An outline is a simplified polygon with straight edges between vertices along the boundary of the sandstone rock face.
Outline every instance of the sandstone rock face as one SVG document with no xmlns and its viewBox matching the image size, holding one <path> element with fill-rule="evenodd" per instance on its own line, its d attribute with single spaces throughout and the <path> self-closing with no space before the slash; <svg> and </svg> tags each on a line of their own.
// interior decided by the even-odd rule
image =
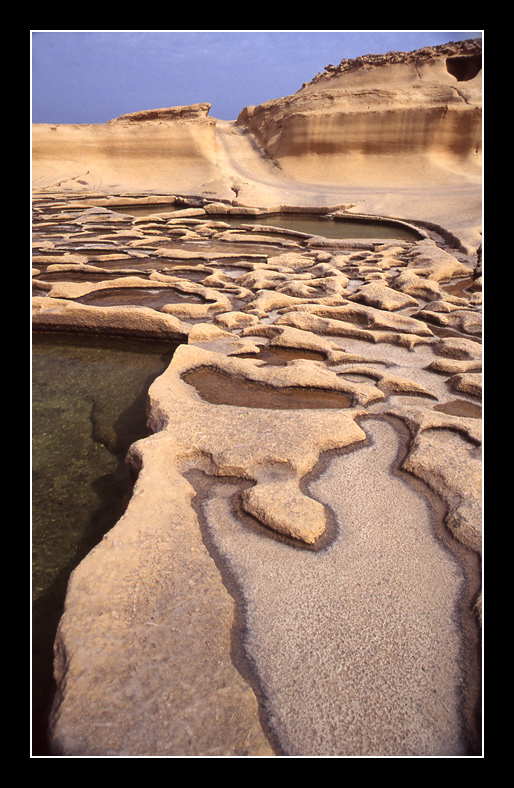
<svg viewBox="0 0 514 788">
<path fill-rule="evenodd" d="M 110 123 L 136 123 L 150 121 L 181 121 L 186 120 L 193 121 L 205 119 L 207 118 L 211 105 L 207 103 L 201 103 L 195 105 L 171 107 L 140 111 L 123 115 L 110 121 Z"/>
<path fill-rule="evenodd" d="M 481 159 L 481 41 L 467 41 L 457 44 L 422 49 L 411 53 L 393 53 L 343 61 L 307 83 L 293 96 L 269 101 L 256 107 L 247 107 L 241 113 L 237 121 L 253 132 L 265 150 L 288 174 L 301 180 L 337 182 L 349 174 L 364 183 L 372 169 L 377 180 L 383 182 L 395 177 L 394 168 L 402 161 L 402 177 L 416 179 L 428 164 L 447 166 L 449 162 L 472 175 L 478 175 Z"/>
<path fill-rule="evenodd" d="M 237 121 L 221 121 L 209 116 L 209 104 L 146 110 L 125 115 L 104 124 L 80 125 L 34 124 L 32 171 L 34 188 L 86 191 L 204 195 L 211 200 L 236 200 L 241 206 L 276 207 L 281 205 L 312 206 L 343 205 L 358 212 L 423 220 L 440 226 L 476 248 L 481 225 L 481 42 L 472 40 L 413 52 L 368 56 L 339 64 L 305 84 L 296 94 L 242 109 Z"/>
<path fill-rule="evenodd" d="M 208 117 L 209 103 L 187 107 L 179 107 L 138 112 L 126 115 L 103 124 L 65 125 L 33 124 L 33 156 L 35 185 L 39 187 L 50 183 L 82 188 L 86 185 L 90 188 L 124 189 L 129 182 L 136 183 L 139 190 L 170 189 L 170 182 L 176 183 L 184 180 L 194 190 L 199 190 L 204 181 L 218 177 L 214 158 L 216 120 Z"/>
</svg>

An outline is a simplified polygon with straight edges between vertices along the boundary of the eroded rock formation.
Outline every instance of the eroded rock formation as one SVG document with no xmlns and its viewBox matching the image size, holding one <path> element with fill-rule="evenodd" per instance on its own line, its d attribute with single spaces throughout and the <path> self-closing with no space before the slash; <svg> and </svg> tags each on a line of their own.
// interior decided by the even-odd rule
<svg viewBox="0 0 514 788">
<path fill-rule="evenodd" d="M 481 164 L 482 93 L 481 72 L 481 42 L 472 40 L 408 53 L 391 52 L 385 55 L 371 55 L 353 60 L 344 60 L 336 67 L 330 66 L 292 96 L 269 101 L 256 107 L 246 107 L 237 121 L 252 131 L 266 151 L 286 173 L 302 181 L 339 183 L 346 178 L 363 183 L 374 173 L 375 183 L 390 183 L 395 177 L 405 181 L 419 181 L 420 175 L 451 163 L 459 169 L 477 174 Z M 401 167 L 401 173 L 394 174 L 394 167 Z"/>
<path fill-rule="evenodd" d="M 217 178 L 216 159 L 216 120 L 207 116 L 210 104 L 203 104 L 190 107 L 177 107 L 132 113 L 102 124 L 33 124 L 33 175 L 36 188 L 48 185 L 65 188 L 112 190 L 131 188 L 129 184 L 142 191 L 168 188 L 170 182 L 177 184 L 183 183 L 194 192 L 200 190 L 204 182 Z"/>
<path fill-rule="evenodd" d="M 53 753 L 78 756 L 473 755 L 480 753 L 479 702 L 481 507 L 481 341 L 482 261 L 476 250 L 480 216 L 476 162 L 479 72 L 475 43 L 371 57 L 329 68 L 293 96 L 272 101 L 223 126 L 208 116 L 208 105 L 134 113 L 98 127 L 36 127 L 34 136 L 33 321 L 35 331 L 151 337 L 182 344 L 147 394 L 151 436 L 132 445 L 128 459 L 138 479 L 123 517 L 72 574 L 55 647 L 56 696 L 49 726 Z M 349 156 L 372 170 L 376 158 L 432 162 L 442 179 L 417 183 L 409 212 L 398 210 L 414 193 L 409 186 L 400 198 L 379 196 L 374 187 L 339 184 L 320 191 L 326 161 Z M 397 231 L 411 230 L 409 237 L 329 238 L 322 229 L 367 211 L 399 219 Z M 318 210 L 324 217 L 318 235 L 266 225 L 274 205 Z M 445 224 L 432 199 L 461 196 L 458 209 L 448 199 Z M 87 170 L 82 184 L 75 153 Z M 377 116 L 385 136 L 376 137 Z M 448 188 L 452 171 L 459 188 Z M 188 186 L 173 193 L 170 183 Z"/>
</svg>

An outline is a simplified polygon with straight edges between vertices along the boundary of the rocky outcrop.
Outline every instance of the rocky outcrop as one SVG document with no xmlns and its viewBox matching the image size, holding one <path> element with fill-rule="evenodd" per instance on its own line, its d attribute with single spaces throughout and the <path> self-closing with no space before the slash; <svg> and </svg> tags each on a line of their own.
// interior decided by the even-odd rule
<svg viewBox="0 0 514 788">
<path fill-rule="evenodd" d="M 396 52 L 342 61 L 303 85 L 296 94 L 242 109 L 237 121 L 222 121 L 209 116 L 209 103 L 147 110 L 126 114 L 102 124 L 33 124 L 32 184 L 36 191 L 57 190 L 194 195 L 255 207 L 348 205 L 356 212 L 425 221 L 443 228 L 474 250 L 480 244 L 481 212 L 481 42 L 469 41 L 405 53 Z"/>
<path fill-rule="evenodd" d="M 211 105 L 208 103 L 201 103 L 193 105 L 172 107 L 168 108 L 161 108 L 124 114 L 108 122 L 112 123 L 126 123 L 156 121 L 193 121 L 207 118 Z"/>
<path fill-rule="evenodd" d="M 187 192 L 201 192 L 204 183 L 219 177 L 216 162 L 216 119 L 208 117 L 209 104 L 201 104 L 188 107 L 176 107 L 131 113 L 102 124 L 34 124 L 32 133 L 33 149 L 33 181 L 36 188 L 48 187 L 59 188 L 111 190 L 133 188 L 139 191 L 170 190 L 180 186 Z"/>
<path fill-rule="evenodd" d="M 391 51 L 385 54 L 368 54 L 351 59 L 343 58 L 337 67 L 331 64 L 326 66 L 324 72 L 317 75 L 309 82 L 302 85 L 302 90 L 307 90 L 341 75 L 396 65 L 414 65 L 417 70 L 422 69 L 429 64 L 433 64 L 434 60 L 440 58 L 444 59 L 448 72 L 455 76 L 458 81 L 468 81 L 476 77 L 482 66 L 482 45 L 480 39 L 469 39 L 459 42 L 449 42 L 445 44 L 433 47 L 424 47 L 420 49 L 408 52 L 402 51 Z M 421 79 L 422 71 L 418 71 Z"/>
<path fill-rule="evenodd" d="M 252 132 L 265 150 L 288 174 L 301 180 L 333 182 L 355 179 L 365 182 L 374 173 L 375 181 L 393 183 L 419 178 L 430 166 L 443 169 L 451 164 L 475 177 L 479 172 L 481 149 L 481 41 L 472 40 L 408 53 L 394 52 L 383 55 L 370 55 L 352 60 L 345 59 L 336 67 L 331 65 L 293 95 L 243 109 L 237 121 Z"/>
</svg>

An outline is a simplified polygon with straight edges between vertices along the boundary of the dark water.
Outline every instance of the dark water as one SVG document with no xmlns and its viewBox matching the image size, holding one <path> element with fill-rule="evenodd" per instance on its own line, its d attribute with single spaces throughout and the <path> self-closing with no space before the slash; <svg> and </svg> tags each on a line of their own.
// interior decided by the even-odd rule
<svg viewBox="0 0 514 788">
<path fill-rule="evenodd" d="M 320 389 L 310 389 L 302 387 L 293 387 L 273 388 L 259 383 L 239 379 L 215 370 L 204 368 L 199 368 L 185 374 L 183 378 L 186 382 L 195 387 L 202 398 L 207 401 L 214 404 L 222 404 L 232 406 L 274 409 L 306 409 L 349 408 L 352 404 L 352 398 L 343 392 Z"/>
<path fill-rule="evenodd" d="M 167 366 L 177 346 L 119 340 L 98 343 L 93 339 L 45 338 L 35 335 L 33 341 L 32 402 L 32 681 L 33 755 L 46 755 L 46 723 L 54 689 L 52 675 L 53 644 L 70 573 L 121 516 L 130 496 L 133 481 L 124 457 L 131 443 L 148 435 L 146 420 L 147 391 L 151 383 Z"/>
<path fill-rule="evenodd" d="M 342 219 L 325 220 L 315 215 L 291 213 L 251 217 L 225 216 L 218 217 L 223 221 L 235 226 L 247 224 L 256 224 L 277 227 L 334 239 L 357 238 L 378 238 L 404 240 L 412 242 L 420 239 L 420 235 L 402 225 L 380 221 L 371 221 L 346 218 Z"/>
</svg>

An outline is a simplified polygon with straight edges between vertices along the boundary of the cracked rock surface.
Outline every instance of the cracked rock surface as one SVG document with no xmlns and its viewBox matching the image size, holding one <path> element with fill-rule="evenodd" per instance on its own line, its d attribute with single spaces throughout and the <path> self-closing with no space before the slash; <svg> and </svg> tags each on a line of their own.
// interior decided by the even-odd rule
<svg viewBox="0 0 514 788">
<path fill-rule="evenodd" d="M 166 370 L 153 382 L 148 393 L 148 421 L 153 434 L 131 446 L 128 459 L 137 478 L 131 499 L 121 519 L 72 573 L 56 643 L 55 674 L 58 689 L 50 726 L 53 752 L 63 755 L 232 756 L 471 755 L 478 751 L 481 512 L 481 283 L 475 254 L 461 252 L 424 233 L 408 240 L 389 238 L 335 240 L 258 225 L 232 226 L 226 218 L 239 210 L 226 203 L 163 196 L 147 216 L 131 211 L 149 200 L 135 195 L 62 194 L 47 192 L 33 198 L 33 330 L 151 338 L 180 345 Z"/>
</svg>

